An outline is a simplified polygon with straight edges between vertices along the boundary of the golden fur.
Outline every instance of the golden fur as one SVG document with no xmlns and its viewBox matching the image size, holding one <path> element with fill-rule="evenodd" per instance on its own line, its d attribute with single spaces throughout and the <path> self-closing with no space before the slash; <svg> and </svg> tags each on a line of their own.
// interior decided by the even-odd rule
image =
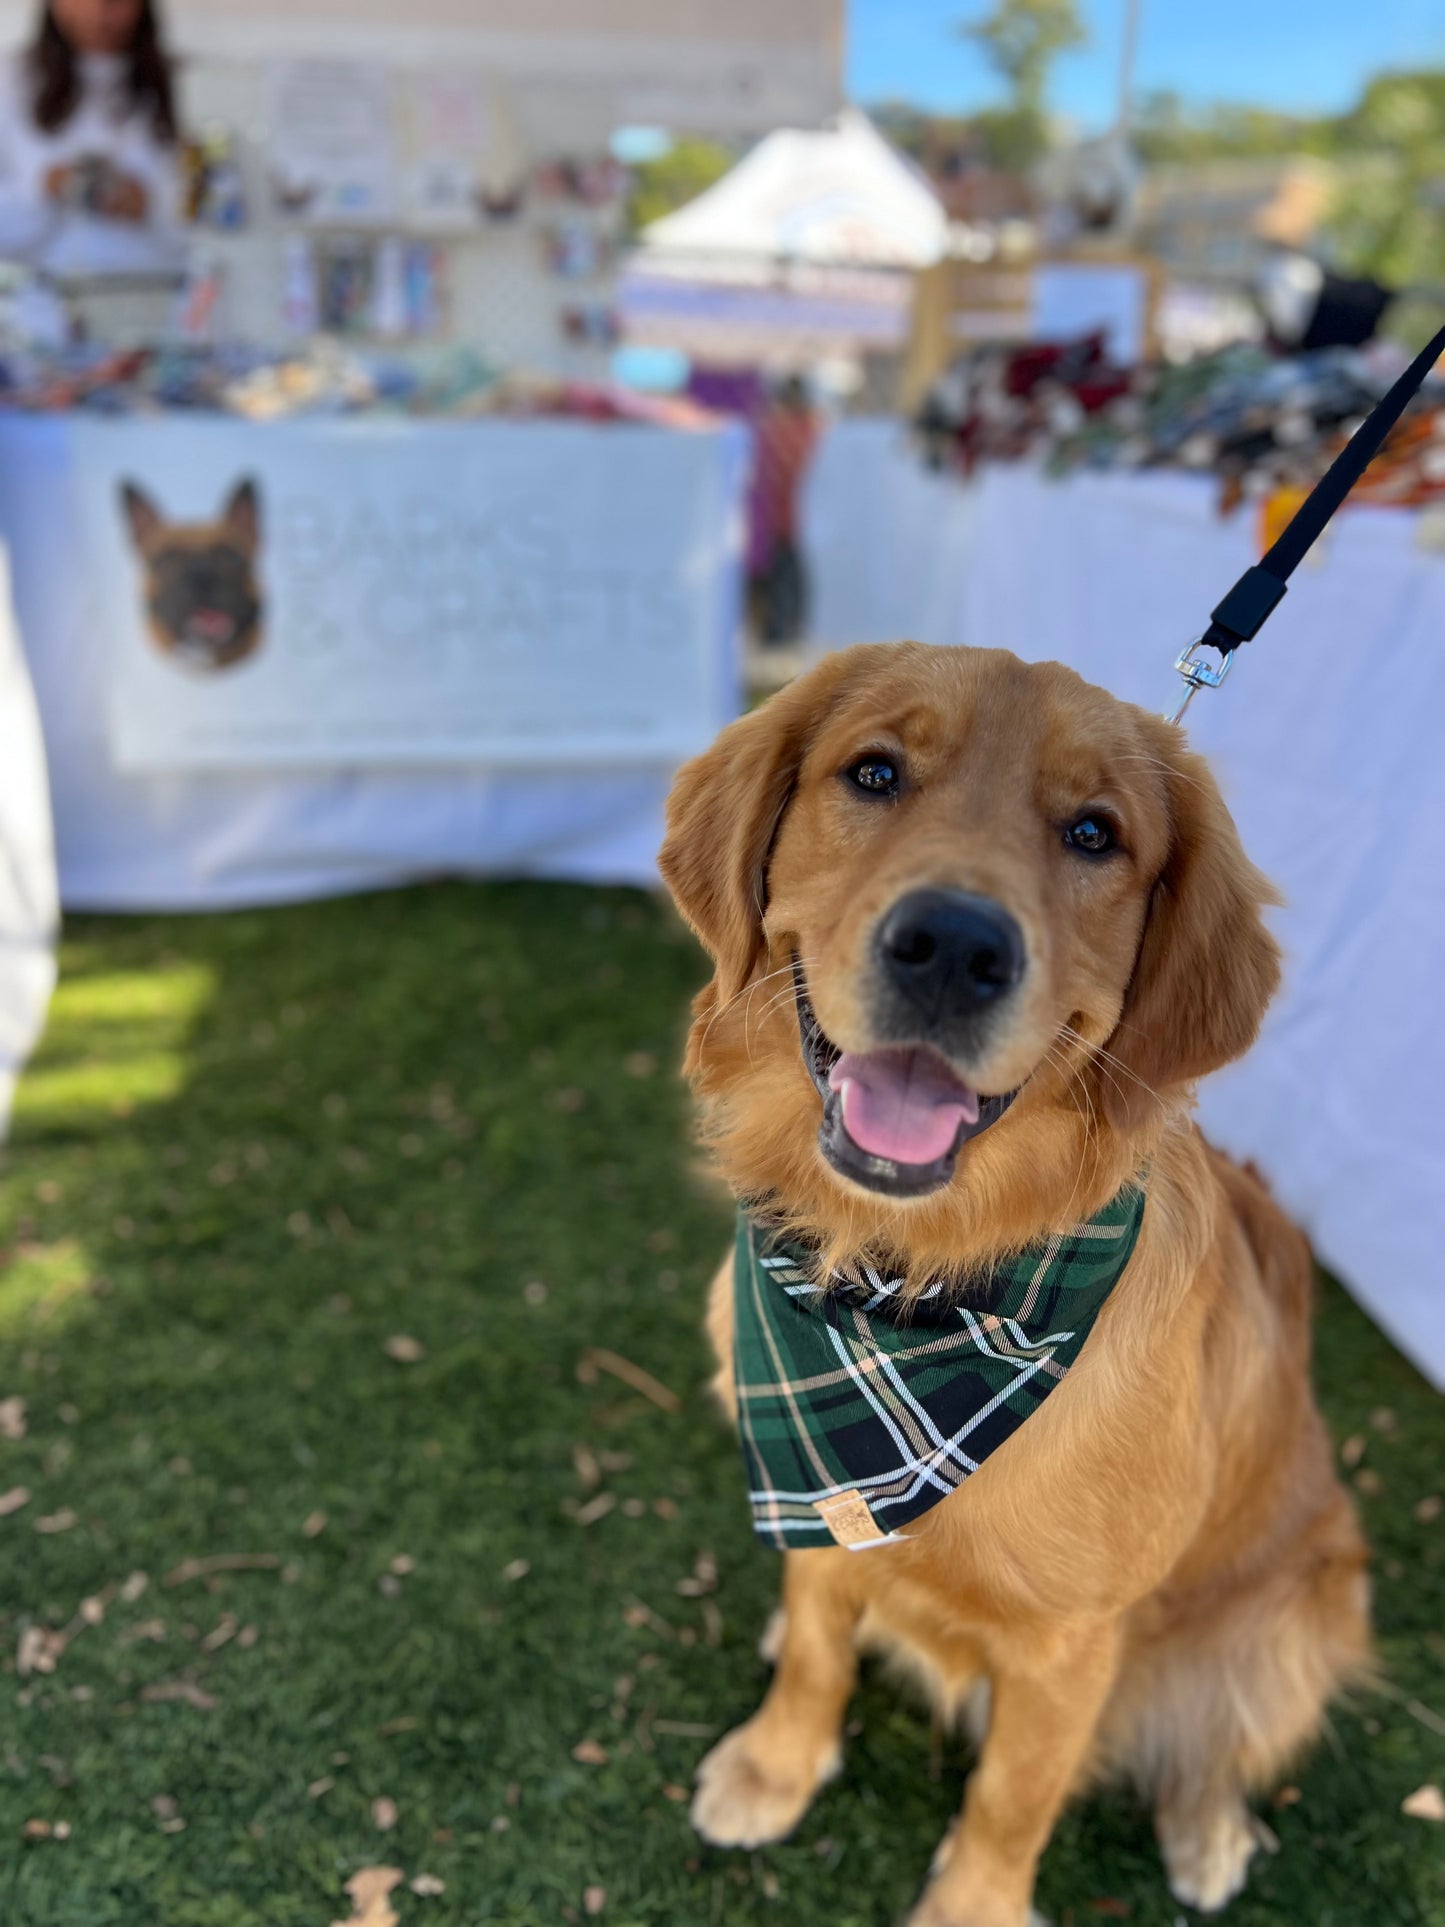
<svg viewBox="0 0 1445 1927">
<path fill-rule="evenodd" d="M 1026 1927 L 1038 1859 L 1065 1798 L 1103 1771 L 1131 1775 L 1151 1804 L 1175 1896 L 1211 1909 L 1239 1890 L 1254 1840 L 1244 1799 L 1314 1738 L 1330 1693 L 1369 1664 L 1366 1552 L 1309 1388 L 1311 1255 L 1256 1178 L 1208 1147 L 1189 1118 L 1192 1081 L 1248 1049 L 1278 978 L 1278 954 L 1260 916 L 1272 893 L 1246 858 L 1210 772 L 1174 729 L 1051 664 L 1028 666 L 1002 653 L 895 644 L 837 654 L 737 724 L 679 775 L 662 867 L 679 907 L 716 960 L 716 977 L 697 999 L 686 1061 L 716 1162 L 738 1195 L 769 1197 L 832 1263 L 884 1250 L 919 1277 L 977 1271 L 1006 1251 L 1091 1214 L 1146 1165 L 1148 1204 L 1137 1250 L 1067 1381 L 977 1473 L 884 1551 L 822 1549 L 786 1555 L 775 1679 L 761 1709 L 702 1762 L 693 1819 L 714 1842 L 751 1845 L 789 1833 L 837 1762 L 859 1647 L 905 1655 L 945 1705 L 987 1715 L 979 1763 L 911 1927 Z M 966 1074 L 984 1092 L 1024 1087 L 1009 1113 L 962 1149 L 952 1182 L 926 1199 L 897 1201 L 840 1178 L 817 1151 L 820 1102 L 800 1054 L 789 961 L 799 955 L 822 1029 L 845 1050 L 870 1048 L 862 959 L 877 917 L 905 891 L 928 884 L 996 897 L 1023 927 L 1030 964 L 1011 1016 Z M 1085 807 L 1109 809 L 1122 827 L 1118 857 L 1091 865 L 1065 846 L 1058 829 Z M 892 806 L 859 796 L 839 775 L 867 751 L 901 759 L 909 782 Z M 707 1317 L 731 1410 L 731 1268 L 722 1268 Z"/>
</svg>

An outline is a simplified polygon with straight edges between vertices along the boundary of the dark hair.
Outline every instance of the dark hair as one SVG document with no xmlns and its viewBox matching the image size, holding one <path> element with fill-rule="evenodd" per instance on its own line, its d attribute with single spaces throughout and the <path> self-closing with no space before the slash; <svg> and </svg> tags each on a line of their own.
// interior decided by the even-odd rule
<svg viewBox="0 0 1445 1927">
<path fill-rule="evenodd" d="M 38 30 L 26 56 L 31 85 L 31 110 L 38 129 L 51 134 L 64 126 L 79 106 L 81 87 L 75 50 L 62 31 L 47 0 Z M 171 63 L 161 45 L 153 0 L 142 0 L 127 55 L 126 96 L 131 111 L 148 114 L 155 137 L 166 145 L 175 142 L 178 132 L 173 99 Z"/>
</svg>

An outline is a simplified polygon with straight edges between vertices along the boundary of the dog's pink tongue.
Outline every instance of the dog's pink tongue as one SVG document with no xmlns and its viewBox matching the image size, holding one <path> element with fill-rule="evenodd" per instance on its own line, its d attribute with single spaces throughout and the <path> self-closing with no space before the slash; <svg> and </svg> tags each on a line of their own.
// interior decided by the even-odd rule
<svg viewBox="0 0 1445 1927">
<path fill-rule="evenodd" d="M 832 1067 L 828 1083 L 841 1097 L 843 1124 L 850 1138 L 865 1152 L 902 1164 L 927 1164 L 945 1156 L 952 1149 L 960 1124 L 977 1122 L 980 1099 L 934 1053 L 921 1048 L 844 1053 Z"/>
<path fill-rule="evenodd" d="M 228 641 L 235 627 L 232 617 L 222 611 L 203 608 L 194 610 L 189 619 L 189 626 L 206 640 Z"/>
</svg>

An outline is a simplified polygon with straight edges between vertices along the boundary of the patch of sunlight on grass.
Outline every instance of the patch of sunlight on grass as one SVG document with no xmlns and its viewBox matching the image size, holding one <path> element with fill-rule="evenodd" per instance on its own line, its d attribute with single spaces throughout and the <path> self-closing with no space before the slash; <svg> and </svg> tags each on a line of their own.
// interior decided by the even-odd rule
<svg viewBox="0 0 1445 1927">
<path fill-rule="evenodd" d="M 180 962 L 140 970 L 119 969 L 62 980 L 53 999 L 45 1036 L 27 1074 L 22 1078 L 13 1109 L 18 1132 L 105 1115 L 124 1118 L 140 1107 L 173 1100 L 186 1086 L 186 1049 L 195 1018 L 215 994 L 216 973 L 209 965 Z"/>
<path fill-rule="evenodd" d="M 21 1080 L 13 1111 L 18 1131 L 76 1118 L 77 1114 L 127 1116 L 140 1106 L 172 1100 L 185 1086 L 186 1057 L 175 1051 L 158 1051 L 113 1060 L 34 1069 Z"/>
<path fill-rule="evenodd" d="M 92 1270 L 83 1248 L 76 1239 L 65 1237 L 49 1244 L 25 1241 L 14 1248 L 8 1264 L 0 1272 L 0 1335 L 15 1336 L 42 1324 L 50 1333 L 61 1329 L 67 1321 L 65 1316 L 91 1284 Z"/>
<path fill-rule="evenodd" d="M 187 1022 L 209 999 L 215 988 L 215 971 L 207 965 L 180 963 L 139 970 L 129 970 L 62 979 L 53 997 L 51 1027 L 62 1028 L 72 1023 L 95 1024 L 137 1022 L 159 1019 L 172 1024 Z"/>
</svg>

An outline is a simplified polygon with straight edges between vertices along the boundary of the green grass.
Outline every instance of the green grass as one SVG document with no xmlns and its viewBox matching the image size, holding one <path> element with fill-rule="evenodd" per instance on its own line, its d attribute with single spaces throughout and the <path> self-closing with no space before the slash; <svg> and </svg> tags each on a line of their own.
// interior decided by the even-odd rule
<svg viewBox="0 0 1445 1927">
<path fill-rule="evenodd" d="M 674 1061 L 699 959 L 661 908 L 641 895 L 543 886 L 447 887 L 262 914 L 70 924 L 50 1030 L 20 1093 L 14 1141 L 0 1164 L 0 1394 L 27 1400 L 27 1435 L 0 1445 L 0 1490 L 28 1486 L 30 1502 L 0 1521 L 0 1646 L 8 1670 L 0 1760 L 0 1916 L 5 1927 L 323 1927 L 347 1914 L 343 1882 L 376 1861 L 444 1879 L 441 1897 L 395 1896 L 404 1927 L 530 1926 L 581 1919 L 586 1887 L 602 1886 L 612 1927 L 882 1927 L 906 1910 L 960 1794 L 966 1756 L 884 1680 L 865 1681 L 846 1770 L 786 1847 L 737 1856 L 702 1850 L 677 1799 L 710 1735 L 751 1711 L 765 1680 L 754 1646 L 778 1580 L 777 1559 L 751 1539 L 734 1446 L 705 1401 L 700 1298 L 729 1230 L 726 1204 L 699 1178 Z M 1267 1815 L 1282 1844 L 1228 1917 L 1235 1927 L 1411 1927 L 1445 1923 L 1445 1828 L 1401 1815 L 1402 1798 L 1445 1773 L 1445 1614 L 1445 1520 L 1418 1524 L 1411 1509 L 1441 1483 L 1442 1405 L 1336 1289 L 1326 1290 L 1320 1328 L 1320 1379 L 1336 1433 L 1364 1436 L 1381 1639 L 1392 1690 L 1338 1711 L 1332 1738 L 1296 1776 L 1301 1798 Z M 1111 1919 L 1174 1927 L 1146 1820 L 1122 1797 L 1069 1813 L 1044 1861 L 1040 1902 L 1061 1927 Z M 591 1345 L 621 1351 L 682 1395 L 672 1416 L 609 1376 L 578 1382 Z M 53 1671 L 15 1672 L 26 1628 L 75 1628 Z M 578 1446 L 597 1458 L 616 1508 L 579 1525 Z M 267 1556 L 274 1566 L 166 1583 L 183 1561 L 229 1553 Z M 678 1594 L 703 1552 L 717 1560 L 715 1594 Z M 425 1347 L 416 1363 L 387 1354 L 398 1333 Z M 29 1821 L 69 1827 L 69 1838 L 24 1838 Z M 397 1803 L 394 1831 L 373 1824 L 375 1799 Z M 572 1759 L 589 1738 L 607 1751 L 604 1765 Z M 98 1625 L 77 1617 L 85 1598 L 105 1602 Z"/>
</svg>

